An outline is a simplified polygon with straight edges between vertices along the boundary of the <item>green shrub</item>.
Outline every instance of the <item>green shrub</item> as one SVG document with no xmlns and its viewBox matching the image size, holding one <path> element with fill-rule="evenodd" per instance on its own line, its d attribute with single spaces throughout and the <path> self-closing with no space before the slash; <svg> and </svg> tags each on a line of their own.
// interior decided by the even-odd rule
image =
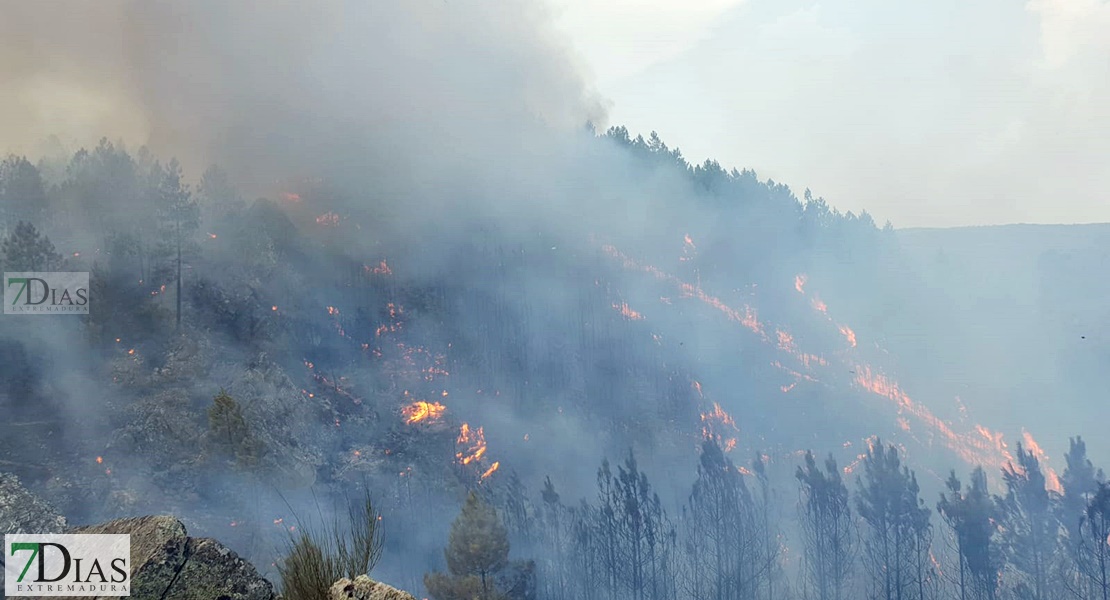
<svg viewBox="0 0 1110 600">
<path fill-rule="evenodd" d="M 208 422 L 211 442 L 219 452 L 233 456 L 239 465 L 245 467 L 257 466 L 265 452 L 264 446 L 251 432 L 242 413 L 240 405 L 222 389 L 213 399 L 213 404 L 208 410 Z"/>
<path fill-rule="evenodd" d="M 347 524 L 342 524 L 337 516 L 331 523 L 318 528 L 299 523 L 299 532 L 291 535 L 286 555 L 278 566 L 284 598 L 288 600 L 326 600 L 330 586 L 341 578 L 353 579 L 359 575 L 368 575 L 381 557 L 382 545 L 380 518 L 367 491 L 362 503 L 348 503 Z"/>
</svg>

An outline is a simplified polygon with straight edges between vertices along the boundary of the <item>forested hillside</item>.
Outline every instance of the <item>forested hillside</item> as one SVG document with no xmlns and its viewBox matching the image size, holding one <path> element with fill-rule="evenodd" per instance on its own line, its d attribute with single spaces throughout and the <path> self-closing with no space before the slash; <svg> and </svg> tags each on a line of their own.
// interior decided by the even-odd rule
<svg viewBox="0 0 1110 600">
<path fill-rule="evenodd" d="M 551 155 L 555 176 L 502 172 L 511 197 L 488 200 L 494 181 L 437 204 L 366 180 L 362 188 L 320 177 L 276 181 L 264 197 L 247 197 L 233 169 L 186 173 L 178 163 L 112 143 L 40 158 L 8 157 L 0 168 L 3 271 L 90 271 L 93 303 L 88 317 L 6 318 L 0 322 L 0 462 L 78 521 L 171 512 L 204 534 L 216 535 L 261 565 L 276 564 L 282 539 L 301 524 L 329 518 L 337 501 L 367 489 L 382 507 L 387 552 L 379 569 L 395 582 L 417 590 L 426 572 L 442 568 L 447 526 L 469 491 L 495 507 L 513 557 L 479 566 L 495 588 L 519 598 L 1032 598 L 1095 597 L 1108 587 L 1104 569 L 1110 498 L 1079 437 L 1052 467 L 1034 437 L 1036 422 L 994 424 L 996 406 L 962 399 L 922 402 L 921 386 L 935 399 L 965 375 L 945 364 L 945 351 L 925 342 L 945 335 L 926 328 L 959 308 L 927 285 L 937 271 L 923 268 L 899 231 L 878 227 L 867 214 L 838 213 L 819 198 L 709 161 L 693 166 L 654 134 L 645 139 L 616 128 L 574 135 L 572 153 Z M 448 574 L 428 589 L 446 600 L 472 572 L 448 553 Z M 914 351 L 931 352 L 928 373 L 914 368 Z M 585 175 L 574 182 L 557 177 L 570 162 Z M 926 385 L 903 388 L 899 372 Z M 1076 432 L 1098 435 L 1090 420 Z"/>
</svg>

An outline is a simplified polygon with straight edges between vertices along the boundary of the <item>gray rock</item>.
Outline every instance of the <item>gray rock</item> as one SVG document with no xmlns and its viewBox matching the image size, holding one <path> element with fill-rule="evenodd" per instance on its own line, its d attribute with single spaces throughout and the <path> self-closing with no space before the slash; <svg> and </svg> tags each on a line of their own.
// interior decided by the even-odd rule
<svg viewBox="0 0 1110 600">
<path fill-rule="evenodd" d="M 51 504 L 24 488 L 15 475 L 0 472 L 0 534 L 39 533 L 62 533 L 67 527 L 66 520 Z"/>
<path fill-rule="evenodd" d="M 343 578 L 337 581 L 329 590 L 329 600 L 415 600 L 415 597 L 407 592 L 402 591 L 380 582 L 376 582 L 364 575 L 360 575 L 353 580 Z"/>
<path fill-rule="evenodd" d="M 157 598 L 165 600 L 273 600 L 275 596 L 272 585 L 258 574 L 255 568 L 229 549 L 212 539 L 188 537 L 184 525 L 175 518 L 166 516 L 149 516 L 140 518 L 122 519 L 96 525 L 74 529 L 72 533 L 129 534 L 131 538 L 131 567 L 132 586 L 130 592 L 132 598 Z"/>
</svg>

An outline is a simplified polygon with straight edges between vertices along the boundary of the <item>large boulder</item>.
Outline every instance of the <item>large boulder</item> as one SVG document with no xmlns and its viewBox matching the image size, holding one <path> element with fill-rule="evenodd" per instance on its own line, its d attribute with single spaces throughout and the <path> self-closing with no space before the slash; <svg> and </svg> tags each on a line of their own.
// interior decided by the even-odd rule
<svg viewBox="0 0 1110 600">
<path fill-rule="evenodd" d="M 0 472 L 0 534 L 43 533 L 63 533 L 67 526 L 66 520 L 52 505 L 23 487 L 17 476 Z"/>
<path fill-rule="evenodd" d="M 415 596 L 380 582 L 376 582 L 364 575 L 360 575 L 353 580 L 342 578 L 332 585 L 329 591 L 329 600 L 415 600 Z"/>
<path fill-rule="evenodd" d="M 158 598 L 162 600 L 273 600 L 275 596 L 272 585 L 258 574 L 253 566 L 213 539 L 189 537 L 183 524 L 175 518 L 166 516 L 148 516 L 139 518 L 121 519 L 97 525 L 75 528 L 72 533 L 127 534 L 131 535 L 131 596 L 141 598 Z"/>
</svg>

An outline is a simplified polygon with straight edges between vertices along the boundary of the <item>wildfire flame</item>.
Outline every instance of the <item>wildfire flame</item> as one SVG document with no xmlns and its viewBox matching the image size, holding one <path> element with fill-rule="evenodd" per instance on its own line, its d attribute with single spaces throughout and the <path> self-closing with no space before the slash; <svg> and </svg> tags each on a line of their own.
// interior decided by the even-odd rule
<svg viewBox="0 0 1110 600">
<path fill-rule="evenodd" d="M 783 351 L 792 353 L 796 351 L 796 348 L 793 337 L 787 332 L 780 330 L 776 330 L 778 341 L 778 347 Z"/>
<path fill-rule="evenodd" d="M 840 325 L 839 328 L 840 333 L 844 336 L 849 343 L 852 348 L 855 348 L 857 345 L 857 341 L 855 332 L 851 328 L 846 325 Z"/>
<path fill-rule="evenodd" d="M 799 350 L 792 335 L 785 331 L 777 328 L 776 333 L 778 341 L 778 348 L 782 351 L 792 355 L 807 369 L 812 368 L 813 365 L 827 366 L 827 360 L 820 356 L 806 353 Z"/>
<path fill-rule="evenodd" d="M 438 402 L 431 403 L 424 401 L 417 401 L 402 408 L 402 414 L 405 418 L 407 424 L 412 424 L 426 421 L 430 423 L 439 421 L 446 410 L 446 406 Z"/>
<path fill-rule="evenodd" d="M 481 459 L 486 452 L 487 448 L 482 427 L 472 430 L 467 423 L 463 423 L 460 427 L 460 432 L 456 442 L 462 449 L 456 453 L 457 462 L 462 465 L 468 465 Z"/>
<path fill-rule="evenodd" d="M 981 425 L 975 426 L 978 436 L 958 433 L 952 430 L 948 424 L 934 415 L 927 407 L 916 403 L 893 381 L 881 374 L 875 373 L 867 366 L 857 366 L 856 371 L 857 375 L 855 381 L 860 387 L 894 402 L 902 414 L 907 414 L 926 424 L 953 451 L 970 464 L 988 464 L 998 468 L 1012 462 L 1012 457 L 1003 441 L 1001 433 L 994 433 Z"/>
<path fill-rule="evenodd" d="M 380 275 L 392 275 L 392 271 L 385 260 L 383 258 L 377 266 L 372 267 L 368 265 L 364 265 L 364 271 L 371 274 Z"/>
<path fill-rule="evenodd" d="M 481 479 L 486 479 L 489 477 L 499 469 L 500 464 L 499 462 L 495 462 L 481 475 Z"/>
<path fill-rule="evenodd" d="M 722 313 L 730 320 L 738 323 L 742 326 L 766 338 L 763 326 L 752 307 L 744 305 L 742 309 L 738 309 L 728 306 L 719 298 L 705 293 L 697 286 L 690 284 L 651 265 L 641 265 L 611 245 L 604 245 L 602 250 L 621 262 L 626 269 L 640 271 L 650 274 L 658 280 L 666 282 L 675 286 L 682 292 L 683 296 L 695 298 Z"/>
<path fill-rule="evenodd" d="M 619 304 L 615 303 L 611 306 L 618 311 L 625 318 L 629 320 L 643 320 L 644 318 L 642 314 L 634 310 L 626 303 L 621 303 Z"/>
<path fill-rule="evenodd" d="M 1047 489 L 1059 493 L 1063 493 L 1063 487 L 1055 470 L 1045 464 L 1048 458 L 1042 448 L 1028 431 L 1022 430 L 1022 436 L 1026 449 L 1042 464 L 1046 482 Z"/>
<path fill-rule="evenodd" d="M 1000 468 L 1012 462 L 1012 457 L 1001 435 L 981 426 L 966 432 L 957 432 L 925 406 L 914 401 L 896 382 L 868 366 L 851 363 L 844 365 L 853 371 L 854 383 L 862 389 L 893 402 L 898 412 L 896 424 L 908 432 L 912 420 L 926 426 L 930 436 L 928 442 L 939 441 L 968 463 L 994 466 Z M 773 344 L 780 350 L 795 357 L 807 371 L 816 366 L 828 367 L 830 363 L 823 356 L 801 353 L 794 337 L 784 329 L 773 329 L 775 336 L 768 336 L 766 328 L 756 315 L 755 309 L 745 304 L 736 309 L 702 290 L 700 285 L 694 285 L 648 264 L 641 264 L 611 245 L 603 245 L 601 249 L 626 269 L 645 273 L 660 282 L 674 286 L 684 298 L 694 298 L 724 314 L 728 320 L 738 323 L 759 336 L 764 343 Z M 852 349 L 858 346 L 857 333 L 847 325 L 834 322 L 828 312 L 828 305 L 815 294 L 807 293 L 808 275 L 801 273 L 795 276 L 794 289 L 808 300 L 812 307 L 826 317 Z M 818 382 L 811 374 L 788 369 L 776 360 L 773 365 L 793 376 L 794 380 L 779 387 L 783 393 L 790 392 L 800 381 Z M 713 410 L 702 415 L 703 433 L 708 437 L 720 439 L 707 425 L 723 411 L 715 404 Z M 1058 486 L 1058 476 L 1047 466 L 1045 470 L 1049 486 Z M 660 302 L 671 305 L 671 299 L 663 296 Z M 700 383 L 694 382 L 694 386 L 701 397 Z M 735 430 L 735 422 L 728 424 Z M 1033 445 L 1026 441 L 1033 452 Z"/>
<path fill-rule="evenodd" d="M 701 415 L 702 421 L 707 423 L 716 422 L 729 426 L 735 429 L 736 427 L 734 419 L 728 413 L 724 411 L 718 403 L 713 403 L 713 410 L 710 411 Z"/>
<path fill-rule="evenodd" d="M 733 450 L 737 444 L 735 436 L 731 435 L 739 431 L 732 416 L 723 410 L 719 403 L 714 402 L 712 410 L 701 414 L 703 438 L 707 440 L 716 440 L 726 452 Z"/>
<path fill-rule="evenodd" d="M 678 259 L 682 262 L 691 261 L 696 255 L 697 248 L 690 234 L 685 234 L 684 239 L 683 256 Z"/>
</svg>

